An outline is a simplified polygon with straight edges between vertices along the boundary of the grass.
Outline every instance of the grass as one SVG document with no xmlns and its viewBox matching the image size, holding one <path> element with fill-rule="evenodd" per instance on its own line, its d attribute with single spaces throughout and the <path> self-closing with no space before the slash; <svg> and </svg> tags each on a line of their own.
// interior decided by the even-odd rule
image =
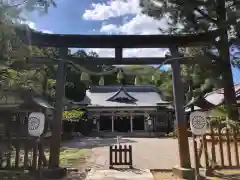
<svg viewBox="0 0 240 180">
<path fill-rule="evenodd" d="M 90 150 L 85 149 L 73 148 L 61 148 L 60 151 L 60 165 L 61 167 L 70 168 L 74 168 L 78 169 L 78 168 L 86 166 L 87 158 L 89 158 L 90 154 Z M 35 178 L 27 172 L 19 171 L 9 171 L 5 170 L 7 171 L 1 171 L 0 176 L 0 180 L 3 179 L 10 180 L 15 179 L 30 180 L 34 180 Z M 69 172 L 66 178 L 62 179 L 65 180 L 78 180 L 85 179 L 86 174 L 84 170 L 83 172 Z M 21 159 L 21 165 L 23 165 L 23 160 L 24 154 L 22 150 L 20 153 Z M 48 160 L 49 158 L 49 151 L 47 148 L 45 151 L 45 155 Z M 13 163 L 15 161 L 15 157 L 12 158 Z M 31 155 L 29 158 L 31 159 Z"/>
<path fill-rule="evenodd" d="M 68 148 L 66 149 L 62 148 L 60 154 L 60 166 L 62 167 L 66 167 L 77 168 L 79 166 L 84 165 L 82 164 L 86 163 L 86 159 L 88 158 L 90 154 L 89 150 L 85 149 L 73 148 Z"/>
<path fill-rule="evenodd" d="M 86 163 L 87 157 L 88 159 L 90 155 L 90 151 L 88 149 L 72 148 L 61 148 L 60 151 L 60 155 L 59 159 L 60 161 L 60 165 L 61 167 L 72 168 L 76 168 L 85 163 Z M 50 153 L 49 149 L 45 149 L 45 155 L 47 159 L 49 159 Z"/>
</svg>

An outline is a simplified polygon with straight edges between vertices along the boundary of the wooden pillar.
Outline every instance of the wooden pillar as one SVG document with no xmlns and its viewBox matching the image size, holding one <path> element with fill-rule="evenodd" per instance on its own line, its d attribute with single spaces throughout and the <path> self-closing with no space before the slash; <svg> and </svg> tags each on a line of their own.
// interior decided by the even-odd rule
<svg viewBox="0 0 240 180">
<path fill-rule="evenodd" d="M 191 167 L 188 138 L 187 131 L 187 126 L 184 115 L 184 92 L 180 71 L 180 65 L 179 61 L 175 60 L 172 63 L 172 69 L 173 89 L 173 93 L 175 104 L 175 109 L 176 125 L 178 136 L 179 155 L 180 159 L 180 167 L 183 168 L 190 169 Z M 178 47 L 173 47 L 171 48 L 170 49 L 171 54 L 174 58 L 179 56 Z"/>
<path fill-rule="evenodd" d="M 65 69 L 66 65 L 64 61 L 59 61 L 58 66 L 57 74 L 56 89 L 56 99 L 55 110 L 54 119 L 52 122 L 52 134 L 50 148 L 50 159 L 49 168 L 53 169 L 59 167 L 60 145 L 61 143 L 62 123 L 63 106 L 64 101 L 63 100 L 65 96 L 65 92 L 64 88 L 65 84 L 66 73 Z M 64 60 L 68 53 L 68 48 L 61 48 L 60 51 L 60 58 Z"/>
<path fill-rule="evenodd" d="M 148 120 L 147 121 L 148 117 L 148 113 L 144 112 L 144 132 L 148 132 L 149 131 Z"/>
<path fill-rule="evenodd" d="M 123 50 L 121 47 L 115 47 L 115 56 L 116 62 L 120 62 L 118 63 L 122 62 Z"/>
<path fill-rule="evenodd" d="M 153 118 L 153 124 L 152 122 L 153 126 L 153 131 L 156 132 L 156 117 L 158 116 L 154 115 Z"/>
<path fill-rule="evenodd" d="M 97 132 L 101 131 L 100 130 L 100 119 L 98 119 L 96 120 L 97 128 Z"/>
<path fill-rule="evenodd" d="M 112 132 L 114 132 L 114 117 L 112 113 Z"/>
<path fill-rule="evenodd" d="M 130 118 L 130 129 L 132 133 L 133 131 L 133 117 L 131 113 Z"/>
</svg>

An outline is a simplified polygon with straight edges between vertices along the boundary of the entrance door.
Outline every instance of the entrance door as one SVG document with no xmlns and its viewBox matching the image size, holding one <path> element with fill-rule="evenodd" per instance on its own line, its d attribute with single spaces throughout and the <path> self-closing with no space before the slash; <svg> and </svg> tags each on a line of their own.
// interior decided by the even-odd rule
<svg viewBox="0 0 240 180">
<path fill-rule="evenodd" d="M 145 129 L 144 126 L 145 128 L 144 123 L 144 116 L 135 116 L 133 120 L 133 130 L 145 131 L 143 130 Z"/>
<path fill-rule="evenodd" d="M 125 117 L 121 118 L 120 117 L 116 117 L 114 121 L 114 130 L 120 132 L 126 132 L 130 131 L 130 119 Z"/>
<path fill-rule="evenodd" d="M 100 116 L 100 131 L 112 131 L 112 120 L 110 116 Z"/>
</svg>

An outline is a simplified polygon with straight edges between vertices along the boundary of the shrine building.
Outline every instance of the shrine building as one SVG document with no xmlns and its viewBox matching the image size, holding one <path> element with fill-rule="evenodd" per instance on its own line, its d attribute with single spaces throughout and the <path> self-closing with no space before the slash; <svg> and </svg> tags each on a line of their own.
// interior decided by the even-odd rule
<svg viewBox="0 0 240 180">
<path fill-rule="evenodd" d="M 155 86 L 149 85 L 140 86 L 132 85 L 110 85 L 106 86 L 93 86 L 87 91 L 84 99 L 81 103 L 85 105 L 88 112 L 88 118 L 92 123 L 93 127 L 93 131 L 98 132 L 125 132 L 123 133 L 130 132 L 128 133 L 135 132 L 143 133 L 156 132 L 170 132 L 172 129 L 172 118 L 173 108 L 172 103 L 163 100 L 161 91 Z"/>
</svg>

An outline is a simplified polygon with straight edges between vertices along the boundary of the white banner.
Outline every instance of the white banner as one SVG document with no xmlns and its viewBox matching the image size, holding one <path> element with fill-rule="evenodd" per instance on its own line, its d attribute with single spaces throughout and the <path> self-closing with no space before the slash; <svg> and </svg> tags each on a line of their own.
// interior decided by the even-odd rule
<svg viewBox="0 0 240 180">
<path fill-rule="evenodd" d="M 45 115 L 43 113 L 39 112 L 33 112 L 29 115 L 28 122 L 28 132 L 30 136 L 39 137 L 40 137 L 44 130 L 45 120 Z"/>
<path fill-rule="evenodd" d="M 152 120 L 148 120 L 148 125 L 151 126 L 152 124 Z"/>
<path fill-rule="evenodd" d="M 193 134 L 198 135 L 202 135 L 206 133 L 207 129 L 207 120 L 206 113 L 198 111 L 197 111 L 190 113 L 190 127 Z"/>
</svg>

